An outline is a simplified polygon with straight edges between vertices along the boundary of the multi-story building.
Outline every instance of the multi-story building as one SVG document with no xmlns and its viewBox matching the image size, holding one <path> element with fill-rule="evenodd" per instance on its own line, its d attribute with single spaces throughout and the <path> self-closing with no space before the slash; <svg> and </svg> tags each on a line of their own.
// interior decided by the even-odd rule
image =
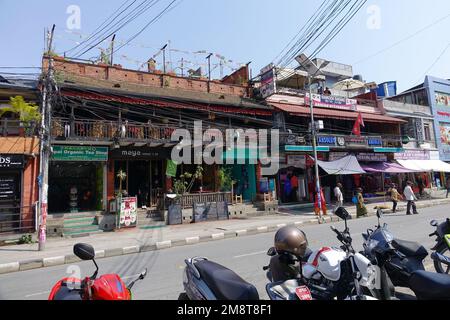
<svg viewBox="0 0 450 320">
<path fill-rule="evenodd" d="M 22 122 L 16 113 L 5 112 L 0 119 L 0 240 L 17 238 L 17 234 L 32 232 L 36 230 L 36 219 L 35 204 L 38 199 L 37 178 L 39 174 L 39 145 L 40 141 L 37 135 L 36 124 L 31 122 Z M 0 108 L 11 108 L 10 98 L 22 97 L 26 103 L 39 103 L 40 98 L 37 81 L 5 78 L 0 76 Z"/>
</svg>

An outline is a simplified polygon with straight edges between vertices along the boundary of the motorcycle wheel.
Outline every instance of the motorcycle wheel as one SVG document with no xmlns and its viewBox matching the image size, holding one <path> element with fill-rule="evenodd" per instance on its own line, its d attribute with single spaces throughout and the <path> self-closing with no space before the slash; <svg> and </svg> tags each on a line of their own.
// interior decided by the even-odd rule
<svg viewBox="0 0 450 320">
<path fill-rule="evenodd" d="M 186 301 L 190 300 L 187 294 L 185 293 L 181 293 L 178 298 L 178 301 Z"/>
<path fill-rule="evenodd" d="M 450 270 L 450 266 L 445 265 L 435 260 L 434 263 L 435 269 L 438 273 L 445 274 L 449 274 Z M 450 252 L 449 247 L 445 244 L 443 244 L 435 251 L 442 255 L 447 256 L 447 257 L 450 256 Z"/>
</svg>

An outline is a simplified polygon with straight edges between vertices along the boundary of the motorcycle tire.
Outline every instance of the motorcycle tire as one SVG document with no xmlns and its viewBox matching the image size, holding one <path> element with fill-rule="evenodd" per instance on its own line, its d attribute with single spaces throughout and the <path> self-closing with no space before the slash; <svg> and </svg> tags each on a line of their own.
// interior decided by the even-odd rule
<svg viewBox="0 0 450 320">
<path fill-rule="evenodd" d="M 185 293 L 181 293 L 178 298 L 178 301 L 188 301 L 190 300 L 187 294 Z"/>
<path fill-rule="evenodd" d="M 436 272 L 443 274 L 450 274 L 450 266 L 446 266 L 441 263 L 438 261 L 434 260 L 434 265 Z M 443 244 L 437 248 L 436 252 L 447 257 L 450 256 L 450 250 L 447 244 L 445 243 Z"/>
</svg>

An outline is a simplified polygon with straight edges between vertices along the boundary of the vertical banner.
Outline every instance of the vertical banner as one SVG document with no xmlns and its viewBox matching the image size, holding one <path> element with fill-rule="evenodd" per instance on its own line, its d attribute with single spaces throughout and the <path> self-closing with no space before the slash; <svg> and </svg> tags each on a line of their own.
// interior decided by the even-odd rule
<svg viewBox="0 0 450 320">
<path fill-rule="evenodd" d="M 167 163 L 166 176 L 169 177 L 176 177 L 177 169 L 177 163 L 171 160 L 168 160 Z"/>
<path fill-rule="evenodd" d="M 130 197 L 126 198 L 122 198 L 120 201 L 119 226 L 119 228 L 126 228 L 137 227 L 137 197 Z"/>
</svg>

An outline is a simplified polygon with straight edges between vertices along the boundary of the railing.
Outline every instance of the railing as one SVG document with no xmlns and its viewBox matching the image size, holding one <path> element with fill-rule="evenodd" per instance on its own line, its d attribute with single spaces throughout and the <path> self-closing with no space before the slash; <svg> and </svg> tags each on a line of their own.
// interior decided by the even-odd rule
<svg viewBox="0 0 450 320">
<path fill-rule="evenodd" d="M 35 206 L 19 207 L 0 207 L 0 234 L 7 233 L 22 233 L 35 232 Z"/>
<path fill-rule="evenodd" d="M 194 205 L 194 203 L 201 203 L 222 202 L 226 202 L 231 205 L 232 201 L 232 196 L 231 192 L 219 192 L 215 193 L 208 193 L 190 194 L 186 194 L 176 199 L 176 202 L 180 204 L 182 208 L 192 208 Z"/>
<path fill-rule="evenodd" d="M 38 127 L 36 123 L 25 124 L 18 120 L 4 119 L 0 119 L 0 136 L 6 137 L 11 136 L 15 136 L 30 137 L 38 134 Z"/>
</svg>

